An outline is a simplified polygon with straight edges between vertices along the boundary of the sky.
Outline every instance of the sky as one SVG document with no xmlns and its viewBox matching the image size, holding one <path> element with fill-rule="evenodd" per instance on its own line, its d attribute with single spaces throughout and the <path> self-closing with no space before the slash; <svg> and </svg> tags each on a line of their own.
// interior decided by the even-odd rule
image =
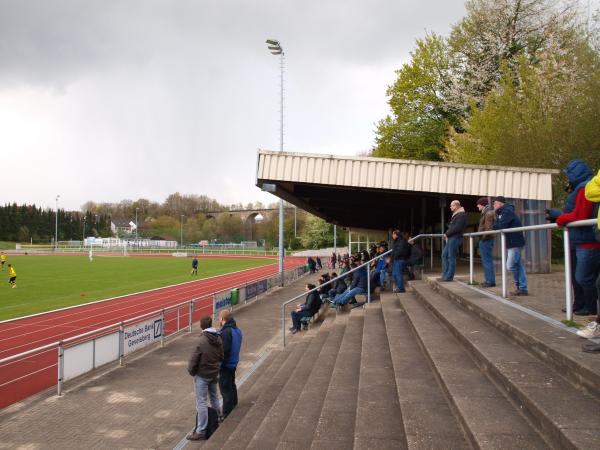
<svg viewBox="0 0 600 450">
<path fill-rule="evenodd" d="M 257 149 L 279 150 L 280 60 L 268 52 L 265 39 L 279 39 L 285 53 L 284 110 L 284 151 L 346 155 L 364 154 L 373 146 L 376 123 L 388 114 L 386 88 L 395 80 L 395 71 L 408 61 L 416 39 L 430 32 L 445 34 L 464 14 L 463 0 L 319 0 L 292 1 L 202 0 L 94 0 L 0 0 L 0 202 L 34 203 L 43 207 L 53 207 L 59 194 L 59 207 L 78 211 L 86 201 L 107 202 L 143 198 L 161 202 L 171 193 L 207 195 L 223 204 L 256 202 L 271 203 L 277 199 L 255 187 Z"/>
</svg>

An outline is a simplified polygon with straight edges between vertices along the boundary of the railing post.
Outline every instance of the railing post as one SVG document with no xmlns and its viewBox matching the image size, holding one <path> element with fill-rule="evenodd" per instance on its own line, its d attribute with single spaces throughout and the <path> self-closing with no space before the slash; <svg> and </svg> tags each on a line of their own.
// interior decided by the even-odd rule
<svg viewBox="0 0 600 450">
<path fill-rule="evenodd" d="M 473 276 L 474 278 L 474 263 L 473 258 L 474 260 L 474 240 L 473 236 L 469 236 L 469 262 L 470 276 L 469 285 L 473 285 L 474 281 Z"/>
<path fill-rule="evenodd" d="M 161 311 L 162 333 L 161 334 L 161 347 L 164 347 L 164 341 L 166 329 L 165 326 L 165 311 L 163 308 Z"/>
<path fill-rule="evenodd" d="M 566 319 L 571 321 L 573 316 L 572 303 L 572 288 L 571 265 L 571 258 L 570 237 L 569 230 L 566 226 L 563 231 L 564 249 L 564 259 L 565 281 L 565 303 Z"/>
<path fill-rule="evenodd" d="M 432 236 L 430 239 L 431 246 L 430 244 L 430 267 L 432 271 L 433 269 L 433 251 L 434 239 Z"/>
<path fill-rule="evenodd" d="M 282 307 L 282 327 L 283 343 L 284 348 L 286 346 L 286 342 L 285 323 L 285 308 L 286 306 L 285 303 Z"/>
<path fill-rule="evenodd" d="M 119 330 L 119 365 L 123 366 L 124 350 L 124 324 L 125 323 L 121 322 Z"/>
<path fill-rule="evenodd" d="M 193 320 L 192 315 L 193 317 L 193 306 L 194 302 L 192 299 L 189 304 L 189 330 L 190 334 L 192 332 Z"/>
<path fill-rule="evenodd" d="M 506 244 L 506 235 L 503 231 L 501 234 L 501 251 L 502 273 L 502 294 L 503 298 L 507 298 L 507 270 L 506 263 L 507 265 Z"/>
<path fill-rule="evenodd" d="M 60 396 L 62 395 L 62 390 L 64 371 L 64 350 L 63 343 L 61 340 L 58 345 L 58 374 L 57 391 L 57 395 Z"/>
<path fill-rule="evenodd" d="M 370 285 L 370 263 L 368 263 L 367 266 L 367 303 L 370 303 L 371 298 Z"/>
</svg>

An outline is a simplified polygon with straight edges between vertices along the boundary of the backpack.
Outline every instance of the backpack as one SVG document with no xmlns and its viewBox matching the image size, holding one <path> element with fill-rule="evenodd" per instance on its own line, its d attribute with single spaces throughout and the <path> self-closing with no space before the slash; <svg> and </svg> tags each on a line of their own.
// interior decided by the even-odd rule
<svg viewBox="0 0 600 450">
<path fill-rule="evenodd" d="M 214 432 L 218 429 L 219 425 L 218 416 L 217 412 L 213 407 L 207 407 L 208 413 L 208 421 L 206 429 L 206 439 L 208 440 Z M 197 425 L 198 421 L 198 415 L 196 412 L 196 419 L 194 425 L 194 430 Z"/>
</svg>

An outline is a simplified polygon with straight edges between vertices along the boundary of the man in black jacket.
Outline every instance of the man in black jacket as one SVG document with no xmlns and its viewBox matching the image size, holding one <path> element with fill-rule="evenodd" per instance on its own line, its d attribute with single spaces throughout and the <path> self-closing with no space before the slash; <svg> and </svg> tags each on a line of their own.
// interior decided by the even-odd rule
<svg viewBox="0 0 600 450">
<path fill-rule="evenodd" d="M 304 303 L 296 305 L 296 310 L 291 312 L 291 316 L 293 325 L 290 329 L 293 335 L 301 329 L 301 317 L 311 317 L 317 313 L 321 306 L 322 302 L 316 290 L 308 294 Z M 316 287 L 314 284 L 307 283 L 306 287 L 306 291 L 310 291 Z"/>
<path fill-rule="evenodd" d="M 188 373 L 194 377 L 194 383 L 196 395 L 197 422 L 196 427 L 192 433 L 187 436 L 187 440 L 202 440 L 206 439 L 206 430 L 208 422 L 208 416 L 207 393 L 210 398 L 211 406 L 219 412 L 220 410 L 217 392 L 217 384 L 220 366 L 223 360 L 223 343 L 218 331 L 212 327 L 212 319 L 209 315 L 201 318 L 200 323 L 202 331 L 197 345 L 188 362 Z"/>
<path fill-rule="evenodd" d="M 410 257 L 410 248 L 408 243 L 401 234 L 399 230 L 395 229 L 392 233 L 392 250 L 391 254 L 392 264 L 392 275 L 396 283 L 396 287 L 393 292 L 398 293 L 405 292 L 403 274 L 406 263 L 406 259 Z"/>
<path fill-rule="evenodd" d="M 456 262 L 458 255 L 459 248 L 462 242 L 463 234 L 466 224 L 466 214 L 464 209 L 458 200 L 452 200 L 450 207 L 453 214 L 444 237 L 446 244 L 442 253 L 442 273 L 440 281 L 452 281 L 455 274 L 456 266 Z"/>
</svg>

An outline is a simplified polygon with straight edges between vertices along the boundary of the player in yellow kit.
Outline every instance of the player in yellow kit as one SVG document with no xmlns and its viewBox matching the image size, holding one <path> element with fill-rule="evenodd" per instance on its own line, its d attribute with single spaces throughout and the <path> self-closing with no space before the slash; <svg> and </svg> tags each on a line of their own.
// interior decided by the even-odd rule
<svg viewBox="0 0 600 450">
<path fill-rule="evenodd" d="M 4 252 L 0 252 L 0 270 L 3 270 L 4 266 L 6 262 L 6 254 L 5 256 Z"/>
<path fill-rule="evenodd" d="M 9 286 L 12 288 L 16 288 L 16 280 L 17 274 L 14 268 L 11 264 L 8 264 L 8 270 L 9 282 Z"/>
</svg>

